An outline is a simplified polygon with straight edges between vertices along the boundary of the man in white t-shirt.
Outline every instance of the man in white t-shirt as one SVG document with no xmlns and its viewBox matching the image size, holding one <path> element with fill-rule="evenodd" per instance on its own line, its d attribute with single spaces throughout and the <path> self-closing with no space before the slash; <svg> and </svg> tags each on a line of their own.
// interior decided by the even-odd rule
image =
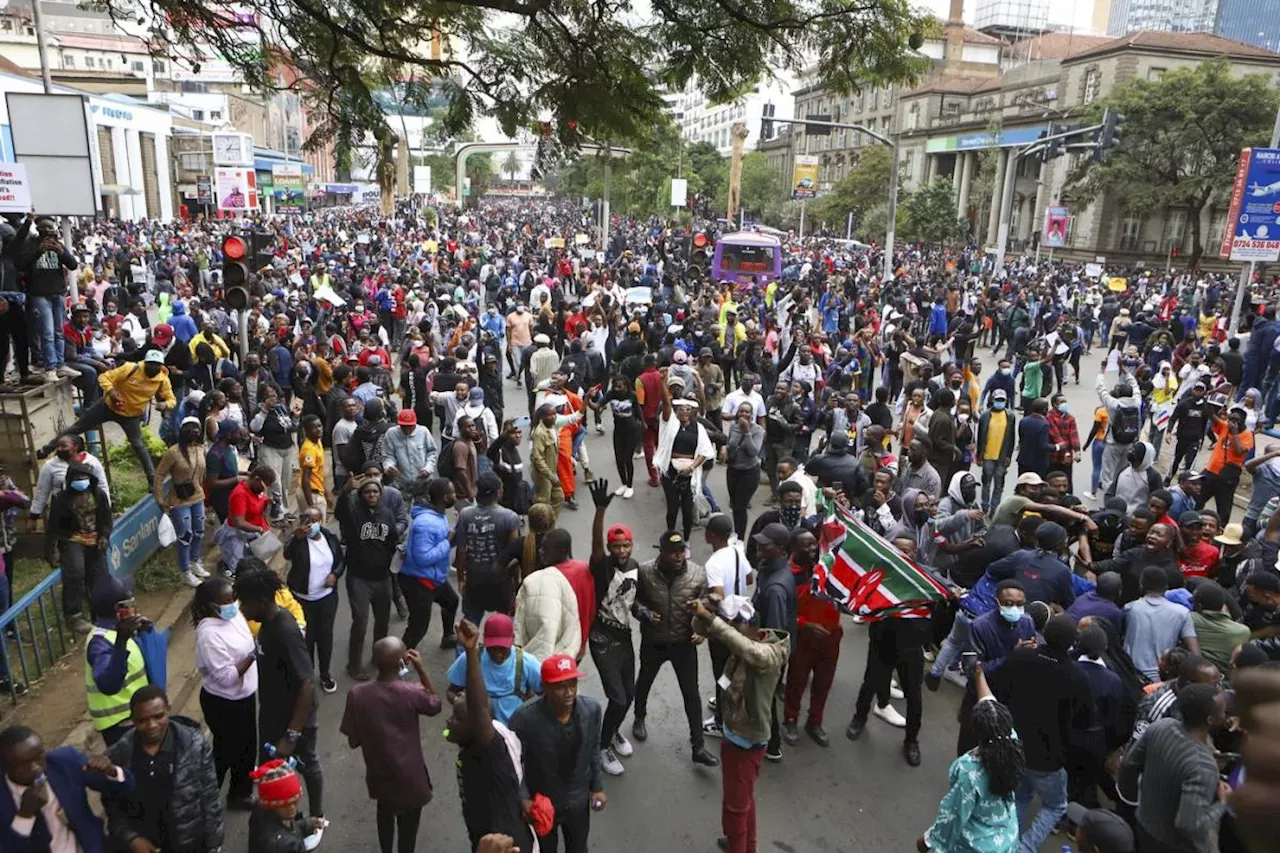
<svg viewBox="0 0 1280 853">
<path fill-rule="evenodd" d="M 721 408 L 721 413 L 726 433 L 728 424 L 736 418 L 739 406 L 744 402 L 749 402 L 753 405 L 757 423 L 763 426 L 766 413 L 766 407 L 762 396 L 755 389 L 757 377 L 751 374 L 742 375 L 740 387 L 726 396 Z"/>
<path fill-rule="evenodd" d="M 753 581 L 753 572 L 739 542 L 734 539 L 734 526 L 730 515 L 718 514 L 708 519 L 705 529 L 705 539 L 714 551 L 705 563 L 706 584 L 710 595 L 721 599 L 718 615 L 730 622 L 738 618 L 750 618 L 753 613 L 749 588 Z M 722 737 L 720 701 L 722 689 L 719 683 L 730 654 L 728 647 L 712 639 L 708 646 L 712 662 L 713 676 L 716 681 L 716 700 L 713 707 L 714 716 L 703 722 L 704 735 Z"/>
</svg>

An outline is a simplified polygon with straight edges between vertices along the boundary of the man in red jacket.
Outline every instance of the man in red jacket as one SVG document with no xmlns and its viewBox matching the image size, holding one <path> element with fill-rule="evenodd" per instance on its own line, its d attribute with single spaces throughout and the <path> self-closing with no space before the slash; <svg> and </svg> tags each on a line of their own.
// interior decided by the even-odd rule
<svg viewBox="0 0 1280 853">
<path fill-rule="evenodd" d="M 656 355 L 648 354 L 644 358 L 642 371 L 636 380 L 635 386 L 637 401 L 641 407 L 641 418 L 644 425 L 643 442 L 643 450 L 649 475 L 649 485 L 656 488 L 659 483 L 659 472 L 653 467 L 653 459 L 658 438 L 659 420 L 663 398 L 662 384 L 663 378 L 658 369 Z"/>
</svg>

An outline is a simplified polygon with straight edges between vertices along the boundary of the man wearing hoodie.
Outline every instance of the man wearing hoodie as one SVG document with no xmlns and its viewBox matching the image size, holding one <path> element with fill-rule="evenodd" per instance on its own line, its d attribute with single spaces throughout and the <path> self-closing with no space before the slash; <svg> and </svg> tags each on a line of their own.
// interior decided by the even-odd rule
<svg viewBox="0 0 1280 853">
<path fill-rule="evenodd" d="M 1095 389 L 1106 411 L 1109 425 L 1104 452 L 1100 487 L 1108 491 L 1123 465 L 1130 447 L 1139 437 L 1141 420 L 1140 401 L 1135 392 L 1133 379 L 1122 369 L 1117 384 L 1108 390 L 1104 373 L 1100 370 L 1095 383 Z"/>
<path fill-rule="evenodd" d="M 412 518 L 405 548 L 405 557 L 398 580 L 409 611 L 403 640 L 407 648 L 415 649 L 428 631 L 433 604 L 439 603 L 442 616 L 442 649 L 453 649 L 456 644 L 453 628 L 460 599 L 448 581 L 451 548 L 450 526 L 445 514 L 456 502 L 454 482 L 446 478 L 437 477 L 427 482 L 424 489 L 419 486 L 419 493 L 411 511 Z"/>
<path fill-rule="evenodd" d="M 374 617 L 373 642 L 381 639 L 388 634 L 392 595 L 391 588 L 390 564 L 397 544 L 395 516 L 381 503 L 382 485 L 376 478 L 361 481 L 358 496 L 337 502 L 337 514 L 343 541 L 346 545 L 347 585 L 352 621 L 348 650 L 348 674 L 357 681 L 367 681 L 371 676 L 362 663 L 364 637 L 368 622 L 368 612 L 372 607 Z"/>
<path fill-rule="evenodd" d="M 63 611 L 68 626 L 77 633 L 88 633 L 93 627 L 82 617 L 82 606 L 87 590 L 92 589 L 96 578 L 106 571 L 106 556 L 113 524 L 110 500 L 90 467 L 83 462 L 73 461 L 67 466 L 64 489 L 54 497 L 46 515 L 45 526 L 45 554 L 51 566 L 61 567 L 63 579 Z"/>
<path fill-rule="evenodd" d="M 186 303 L 177 300 L 173 305 L 169 323 L 176 338 L 184 347 L 188 347 L 191 340 L 200 332 L 197 325 L 188 313 Z M 191 350 L 188 348 L 188 356 Z"/>
<path fill-rule="evenodd" d="M 730 653 L 722 676 L 730 685 L 723 693 L 724 705 L 721 709 L 725 727 L 720 752 L 723 785 L 722 804 L 722 831 L 726 834 L 722 849 L 735 853 L 748 853 L 757 849 L 755 786 L 775 715 L 773 697 L 790 649 L 789 637 L 783 632 L 769 629 L 753 630 L 746 619 L 729 623 L 713 613 L 703 601 L 696 599 L 688 603 L 693 615 L 693 629 L 700 635 L 709 637 L 727 647 Z"/>
<path fill-rule="evenodd" d="M 1147 506 L 1151 493 L 1162 488 L 1162 480 L 1158 472 L 1152 466 L 1155 456 L 1154 447 L 1150 443 L 1138 441 L 1128 447 L 1127 458 L 1129 465 L 1118 473 L 1106 493 L 1107 497 L 1116 497 L 1125 501 L 1126 509 L 1129 514 Z"/>
<path fill-rule="evenodd" d="M 978 483 L 969 471 L 958 471 L 952 475 L 947 494 L 939 503 L 934 525 L 935 533 L 946 538 L 945 542 L 937 543 L 938 553 L 933 565 L 941 571 L 947 571 L 956 563 L 960 555 L 982 547 L 983 541 L 981 537 L 987 527 L 985 514 L 979 502 Z"/>
</svg>

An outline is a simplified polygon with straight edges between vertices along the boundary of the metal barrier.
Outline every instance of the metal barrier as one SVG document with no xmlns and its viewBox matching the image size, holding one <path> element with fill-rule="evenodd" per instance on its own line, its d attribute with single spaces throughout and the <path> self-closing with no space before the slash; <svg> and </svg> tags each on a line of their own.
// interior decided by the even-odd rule
<svg viewBox="0 0 1280 853">
<path fill-rule="evenodd" d="M 69 646 L 63 623 L 61 596 L 59 589 L 62 577 L 60 569 L 54 569 L 47 577 L 6 611 L 0 614 L 0 656 L 10 676 L 8 691 L 11 702 L 16 705 L 18 698 L 13 686 L 18 682 L 29 683 L 40 678 L 60 659 L 68 654 Z M 9 650 L 10 643 L 16 643 L 18 671 L 14 671 L 14 663 Z M 17 636 L 5 638 L 11 627 Z"/>
</svg>

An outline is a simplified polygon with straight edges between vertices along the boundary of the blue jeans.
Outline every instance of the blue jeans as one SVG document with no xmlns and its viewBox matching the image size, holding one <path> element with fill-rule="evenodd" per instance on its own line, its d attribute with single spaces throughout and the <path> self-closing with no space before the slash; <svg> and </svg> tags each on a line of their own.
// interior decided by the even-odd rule
<svg viewBox="0 0 1280 853">
<path fill-rule="evenodd" d="M 1257 520 L 1267 502 L 1273 497 L 1280 494 L 1280 477 L 1271 471 L 1269 463 L 1257 467 L 1253 473 L 1253 493 L 1245 514 L 1245 519 Z"/>
<path fill-rule="evenodd" d="M 55 370 L 64 365 L 64 344 L 63 330 L 65 323 L 65 310 L 62 297 L 37 296 L 30 296 L 36 327 L 36 334 L 40 342 L 44 370 L 48 371 Z"/>
<path fill-rule="evenodd" d="M 205 508 L 202 501 L 189 506 L 175 507 L 169 510 L 169 517 L 173 524 L 177 538 L 175 545 L 177 556 L 178 567 L 181 572 L 186 572 L 192 563 L 200 560 L 202 556 L 202 544 L 205 525 Z"/>
<path fill-rule="evenodd" d="M 1015 792 L 1016 809 L 1020 828 L 1025 824 L 1031 801 L 1038 795 L 1041 801 L 1041 807 L 1031 825 L 1020 835 L 1019 853 L 1037 853 L 1045 839 L 1050 835 L 1060 819 L 1065 815 L 1068 803 L 1067 792 L 1068 777 L 1065 768 L 1054 771 L 1040 771 L 1026 768 Z"/>
<path fill-rule="evenodd" d="M 89 405 L 96 401 L 102 392 L 98 383 L 98 373 L 96 367 L 74 358 L 68 365 L 79 372 L 80 376 L 72 382 L 82 391 L 84 404 Z"/>
<path fill-rule="evenodd" d="M 981 480 L 982 484 L 982 505 L 989 514 L 993 514 L 1002 497 L 1007 469 L 1007 465 L 999 460 L 988 459 L 982 462 Z"/>
<path fill-rule="evenodd" d="M 1101 477 L 1103 466 L 1104 444 L 1102 441 L 1094 440 L 1091 445 L 1092 470 L 1091 477 L 1091 487 L 1090 491 L 1096 495 L 1100 488 Z"/>
<path fill-rule="evenodd" d="M 721 509 L 712 493 L 709 483 L 709 477 L 704 476 L 702 486 L 702 494 L 707 498 L 713 514 L 721 514 Z"/>
<path fill-rule="evenodd" d="M 955 618 L 950 632 L 944 640 L 937 656 L 930 669 L 930 673 L 933 677 L 940 678 L 964 650 L 968 648 L 969 644 L 970 627 L 972 620 L 963 609 L 957 608 Z"/>
</svg>

